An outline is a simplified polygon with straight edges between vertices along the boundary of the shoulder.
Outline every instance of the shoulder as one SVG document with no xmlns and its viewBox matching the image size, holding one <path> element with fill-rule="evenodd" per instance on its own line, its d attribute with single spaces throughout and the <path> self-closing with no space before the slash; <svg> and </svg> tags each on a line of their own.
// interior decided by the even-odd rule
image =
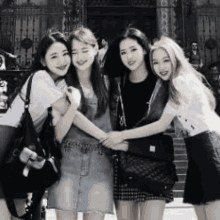
<svg viewBox="0 0 220 220">
<path fill-rule="evenodd" d="M 196 90 L 197 84 L 196 82 L 197 80 L 193 73 L 191 74 L 193 75 L 187 74 L 184 75 L 186 76 L 181 75 L 177 77 L 173 80 L 173 83 L 177 91 L 179 91 L 182 95 L 187 94 L 188 96 L 188 93 L 194 91 L 192 90 Z"/>
<path fill-rule="evenodd" d="M 34 73 L 33 81 L 37 83 L 39 81 L 47 83 L 51 83 L 54 84 L 54 81 L 53 80 L 47 71 L 43 70 L 41 70 Z"/>
</svg>

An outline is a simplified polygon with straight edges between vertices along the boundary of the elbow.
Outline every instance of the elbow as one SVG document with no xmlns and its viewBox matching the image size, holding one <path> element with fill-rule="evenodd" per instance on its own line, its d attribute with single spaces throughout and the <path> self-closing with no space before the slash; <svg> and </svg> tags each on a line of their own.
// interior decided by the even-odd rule
<svg viewBox="0 0 220 220">
<path fill-rule="evenodd" d="M 61 143 L 63 139 L 64 138 L 58 135 L 56 135 L 56 140 L 60 143 Z"/>
<path fill-rule="evenodd" d="M 55 137 L 58 142 L 61 143 L 63 139 L 63 135 L 61 133 L 60 135 L 60 131 L 59 133 L 55 127 Z"/>
<path fill-rule="evenodd" d="M 56 137 L 56 140 L 60 143 L 61 143 L 63 138 L 59 137 Z"/>
</svg>

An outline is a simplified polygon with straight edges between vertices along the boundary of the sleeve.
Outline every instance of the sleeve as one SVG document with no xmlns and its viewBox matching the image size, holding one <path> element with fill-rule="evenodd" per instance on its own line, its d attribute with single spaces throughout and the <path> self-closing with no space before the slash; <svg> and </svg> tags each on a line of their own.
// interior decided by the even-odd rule
<svg viewBox="0 0 220 220">
<path fill-rule="evenodd" d="M 196 94 L 198 90 L 198 86 L 194 82 L 194 80 L 189 77 L 190 76 L 186 77 L 180 76 L 173 80 L 173 82 L 175 87 L 178 92 L 179 92 L 180 96 L 179 98 L 180 102 L 184 102 L 187 103 L 191 100 L 193 95 L 193 90 Z M 194 77 L 192 74 L 192 78 Z"/>
<path fill-rule="evenodd" d="M 64 93 L 58 88 L 56 86 L 53 80 L 50 76 L 46 71 L 39 71 L 34 75 L 33 79 L 31 95 L 31 104 L 35 105 L 37 103 L 45 110 L 58 100 L 64 96 Z"/>
<path fill-rule="evenodd" d="M 165 113 L 170 114 L 172 115 L 175 116 L 178 114 L 180 106 L 179 106 L 173 102 L 174 101 L 169 100 L 166 105 L 164 109 L 164 110 L 163 114 L 167 114 Z"/>
</svg>

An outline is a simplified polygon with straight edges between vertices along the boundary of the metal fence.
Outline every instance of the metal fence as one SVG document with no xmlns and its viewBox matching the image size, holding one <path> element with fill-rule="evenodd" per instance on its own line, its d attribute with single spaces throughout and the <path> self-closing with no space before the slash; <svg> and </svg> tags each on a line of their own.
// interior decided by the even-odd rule
<svg viewBox="0 0 220 220">
<path fill-rule="evenodd" d="M 18 61 L 20 65 L 27 68 L 31 66 L 37 45 L 47 29 L 54 27 L 61 31 L 69 33 L 75 25 L 80 23 L 87 24 L 90 17 L 87 17 L 87 11 L 91 10 L 96 11 L 108 8 L 119 8 L 119 13 L 121 8 L 127 9 L 129 12 L 133 10 L 146 12 L 143 17 L 147 25 L 153 20 L 152 25 L 156 26 L 158 22 L 157 11 L 163 8 L 169 12 L 169 17 L 168 22 L 170 23 L 169 30 L 170 36 L 177 40 L 185 49 L 189 48 L 191 41 L 198 41 L 201 53 L 205 64 L 209 64 L 215 62 L 220 52 L 220 7 L 208 3 L 201 6 L 197 6 L 194 0 L 106 0 L 33 0 L 9 1 L 3 0 L 0 6 L 0 48 L 19 56 Z M 156 11 L 154 17 L 147 17 L 152 10 Z M 136 25 L 138 18 L 134 17 L 130 20 Z M 18 4 L 19 1 L 23 3 Z M 157 35 L 153 33 L 153 36 Z"/>
</svg>

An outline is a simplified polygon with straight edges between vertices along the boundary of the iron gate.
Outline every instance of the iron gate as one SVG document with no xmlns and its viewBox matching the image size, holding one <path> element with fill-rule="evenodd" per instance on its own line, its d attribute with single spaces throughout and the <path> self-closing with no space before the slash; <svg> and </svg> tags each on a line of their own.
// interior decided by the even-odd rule
<svg viewBox="0 0 220 220">
<path fill-rule="evenodd" d="M 101 7 L 116 7 L 120 8 L 123 5 L 129 8 L 142 9 L 154 9 L 157 11 L 156 24 L 161 20 L 162 24 L 168 29 L 168 35 L 175 39 L 185 49 L 189 48 L 191 42 L 196 40 L 199 44 L 200 50 L 203 58 L 204 64 L 208 65 L 216 61 L 219 54 L 220 38 L 220 5 L 213 4 L 208 0 L 202 5 L 197 4 L 201 1 L 189 0 L 122 0 L 118 1 L 114 0 L 0 0 L 0 48 L 12 53 L 20 56 L 18 60 L 21 66 L 30 67 L 39 41 L 43 36 L 48 28 L 54 27 L 64 32 L 68 32 L 72 30 L 73 26 L 80 23 L 87 24 L 87 8 L 92 7 L 97 10 Z"/>
</svg>

